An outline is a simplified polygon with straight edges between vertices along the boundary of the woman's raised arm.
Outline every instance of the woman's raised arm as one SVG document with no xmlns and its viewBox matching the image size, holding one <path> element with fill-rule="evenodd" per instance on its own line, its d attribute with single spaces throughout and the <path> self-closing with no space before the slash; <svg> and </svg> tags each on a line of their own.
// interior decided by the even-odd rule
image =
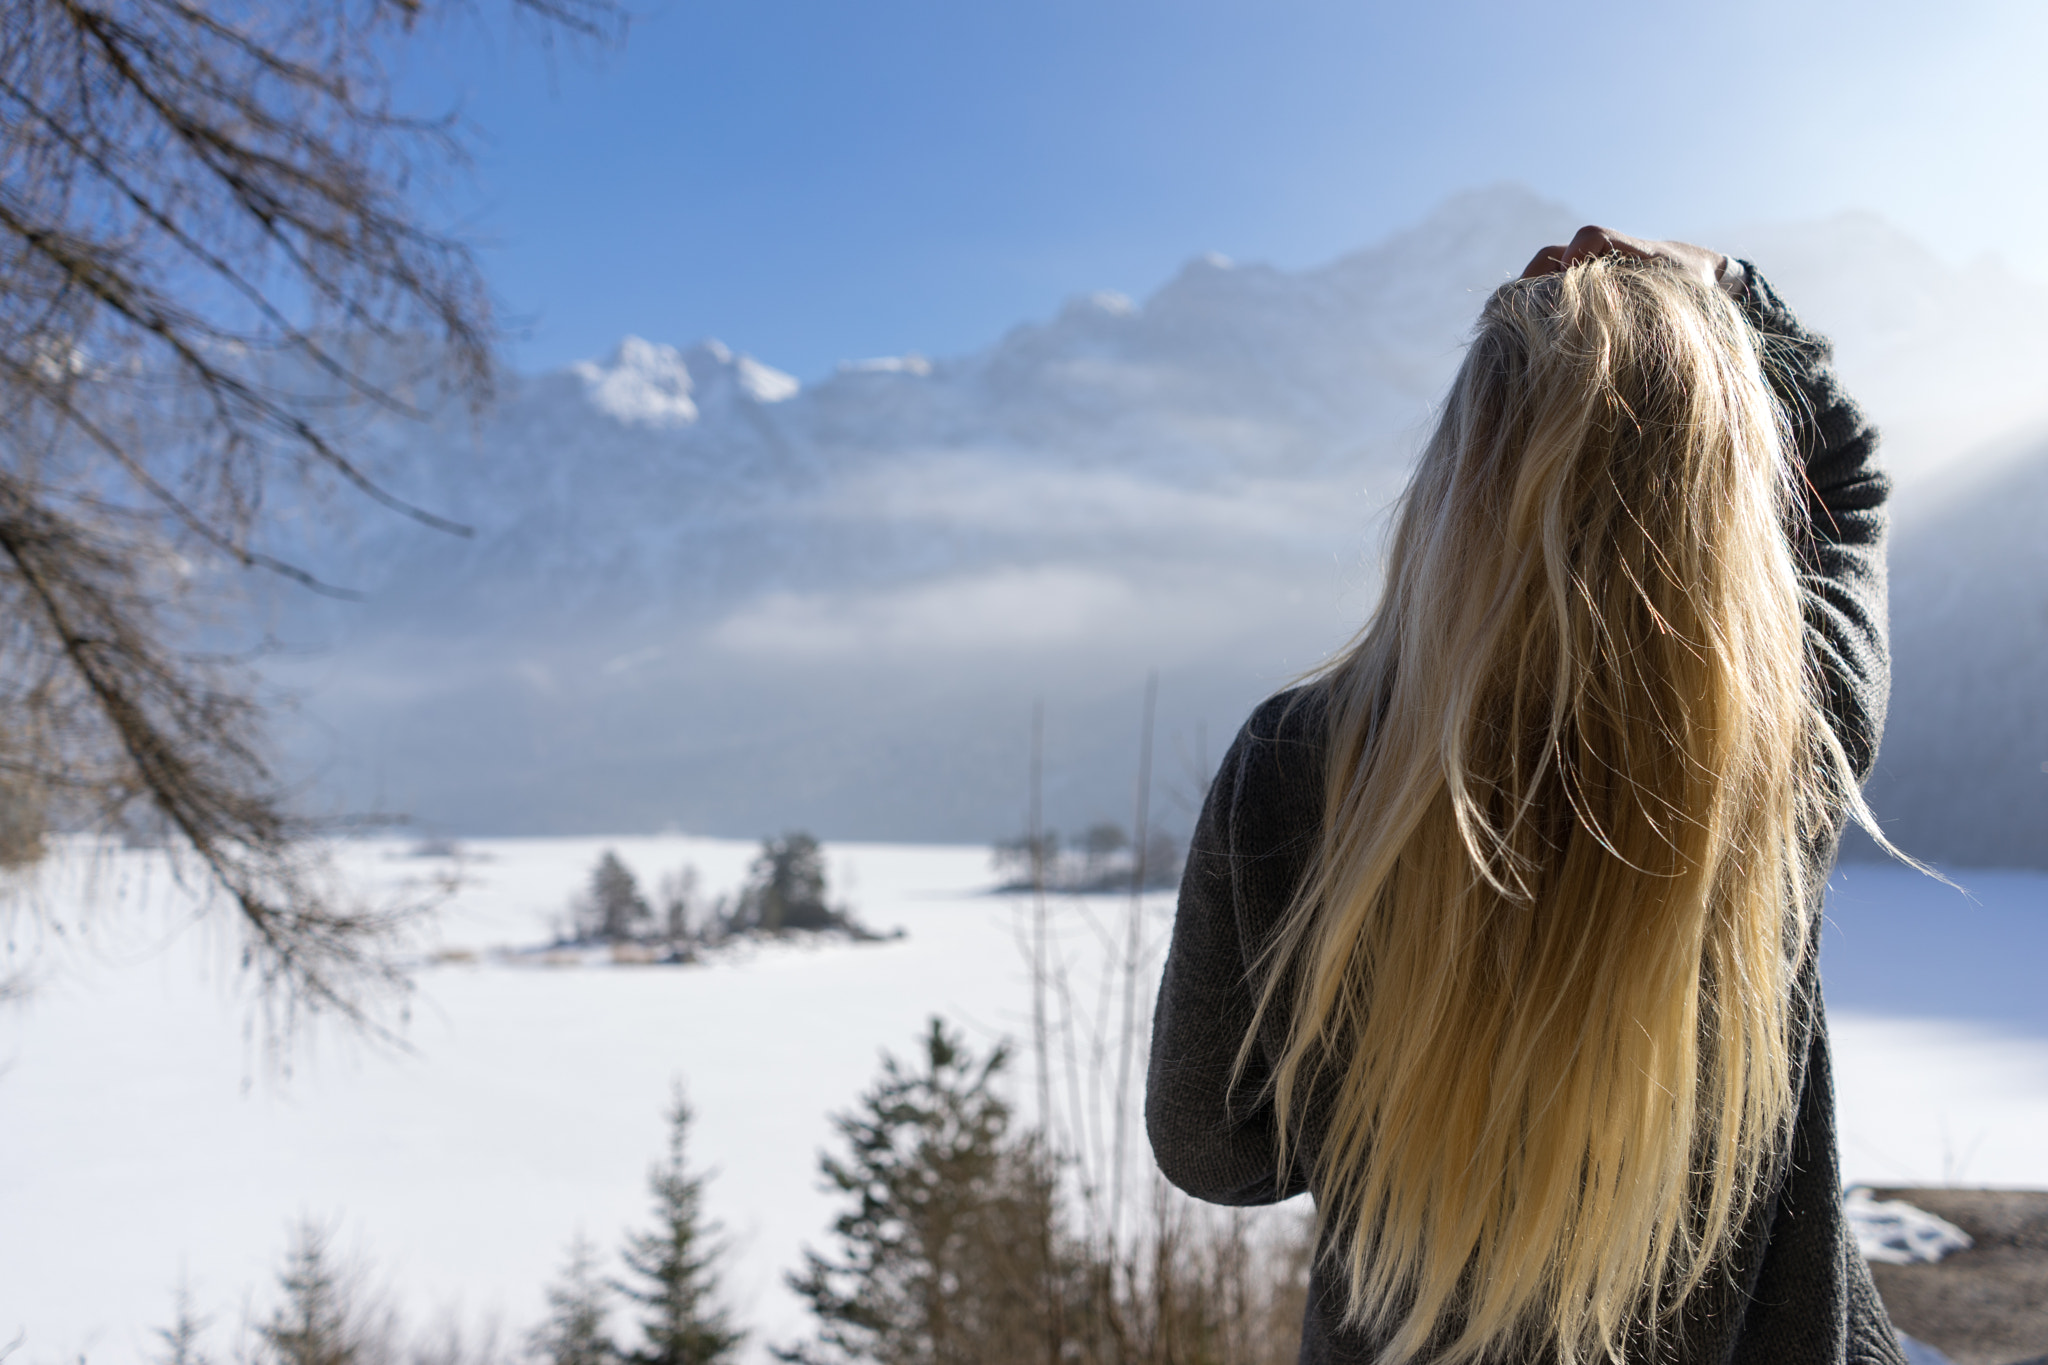
<svg viewBox="0 0 2048 1365">
<path fill-rule="evenodd" d="M 1804 476 L 1810 535 L 1799 547 L 1808 639 L 1826 686 L 1826 707 L 1858 780 L 1867 779 L 1874 763 L 1885 717 L 1889 688 L 1886 557 L 1890 482 L 1878 459 L 1878 432 L 1840 385 L 1829 341 L 1802 326 L 1762 275 L 1746 261 L 1739 301 L 1761 337 L 1771 382 L 1792 421 L 1795 452 Z"/>
<path fill-rule="evenodd" d="M 1690 243 L 1636 238 L 1595 224 L 1580 228 L 1569 243 L 1542 247 L 1525 268 L 1523 279 L 1558 272 L 1590 257 L 1608 254 L 1660 260 L 1735 297 L 1762 339 L 1771 383 L 1791 417 L 1796 452 L 1804 477 L 1811 532 L 1800 546 L 1808 638 L 1826 685 L 1826 708 L 1858 780 L 1869 777 L 1884 723 L 1889 684 L 1885 560 L 1889 482 L 1877 461 L 1877 432 L 1840 386 L 1829 341 L 1803 327 L 1753 265 Z"/>
</svg>

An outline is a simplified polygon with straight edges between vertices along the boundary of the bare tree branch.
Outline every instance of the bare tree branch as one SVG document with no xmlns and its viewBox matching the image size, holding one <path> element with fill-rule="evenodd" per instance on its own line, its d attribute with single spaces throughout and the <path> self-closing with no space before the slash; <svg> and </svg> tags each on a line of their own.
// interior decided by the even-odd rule
<svg viewBox="0 0 2048 1365">
<path fill-rule="evenodd" d="M 289 0 L 277 6 L 197 0 L 0 0 L 0 865 L 34 859 L 46 828 L 103 826 L 145 809 L 177 838 L 241 921 L 247 963 L 283 1015 L 318 1009 L 369 1026 L 368 1001 L 403 982 L 388 953 L 399 916 L 352 906 L 331 890 L 308 841 L 319 829 L 296 815 L 267 763 L 251 675 L 190 651 L 194 586 L 220 582 L 204 562 L 265 570 L 327 595 L 350 595 L 268 548 L 267 494 L 275 486 L 307 499 L 340 487 L 445 533 L 469 531 L 398 494 L 354 453 L 352 437 L 371 414 L 417 417 L 452 400 L 480 406 L 491 397 L 494 336 L 488 292 L 467 245 L 421 216 L 421 189 L 463 159 L 455 122 L 394 109 L 386 63 L 440 13 L 415 0 Z M 541 40 L 617 38 L 624 19 L 611 0 L 512 0 L 511 11 L 537 19 Z"/>
</svg>

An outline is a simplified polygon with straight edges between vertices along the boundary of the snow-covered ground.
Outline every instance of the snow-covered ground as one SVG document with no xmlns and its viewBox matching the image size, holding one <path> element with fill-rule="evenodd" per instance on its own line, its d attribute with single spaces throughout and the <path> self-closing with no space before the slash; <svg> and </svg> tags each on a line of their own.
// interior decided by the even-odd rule
<svg viewBox="0 0 2048 1365">
<path fill-rule="evenodd" d="M 1839 1094 L 1844 1177 L 1877 1185 L 1954 1184 L 2048 1188 L 2048 921 L 2048 874 L 1970 868 L 1952 872 L 1967 896 L 1898 865 L 1847 864 L 1837 869 L 1831 888 L 1822 958 Z"/>
<path fill-rule="evenodd" d="M 1027 1033 L 1026 901 L 992 895 L 986 850 L 955 846 L 831 845 L 832 882 L 875 928 L 905 927 L 906 939 L 860 946 L 776 947 L 701 967 L 548 967 L 461 960 L 462 950 L 541 941 L 604 847 L 616 847 L 646 885 L 688 862 L 711 893 L 737 885 L 754 850 L 743 842 L 673 838 L 478 841 L 427 942 L 448 960 L 421 970 L 401 1052 L 317 1030 L 300 1041 L 289 1077 L 268 1067 L 223 934 L 182 926 L 190 906 L 149 854 L 105 854 L 49 870 L 13 925 L 15 964 L 30 963 L 39 985 L 0 1022 L 0 1343 L 22 1333 L 22 1362 L 127 1362 L 147 1355 L 184 1276 L 223 1355 L 253 1288 L 260 1312 L 291 1220 L 322 1219 L 421 1320 L 446 1308 L 518 1332 L 539 1315 L 541 1290 L 579 1229 L 607 1249 L 645 1214 L 644 1171 L 659 1151 L 670 1084 L 682 1081 L 696 1110 L 694 1161 L 715 1172 L 708 1201 L 733 1241 L 725 1273 L 730 1300 L 761 1341 L 788 1340 L 803 1324 L 779 1277 L 825 1229 L 833 1202 L 816 1188 L 815 1153 L 831 1139 L 828 1117 L 868 1084 L 882 1048 L 906 1053 L 929 1014 L 945 1014 L 981 1043 Z M 1904 869 L 1854 866 L 1838 875 L 1826 961 L 1841 1097 L 1845 1174 L 1854 1180 L 2048 1186 L 2048 1020 L 2030 980 L 2048 954 L 2048 875 L 1961 874 L 1976 904 Z M 1120 924 L 1118 900 L 1056 901 L 1054 933 L 1081 975 Z M 360 877 L 425 886 L 452 865 L 404 856 L 401 844 L 357 844 L 343 853 Z M 1151 898 L 1144 917 L 1152 963 L 1171 919 L 1171 897 Z M 1014 1078 L 1030 1094 L 1026 1057 Z"/>
</svg>

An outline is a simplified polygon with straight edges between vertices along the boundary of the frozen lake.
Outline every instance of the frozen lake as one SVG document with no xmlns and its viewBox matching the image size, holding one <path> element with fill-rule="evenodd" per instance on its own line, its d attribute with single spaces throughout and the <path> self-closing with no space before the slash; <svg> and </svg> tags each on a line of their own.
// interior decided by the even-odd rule
<svg viewBox="0 0 2048 1365">
<path fill-rule="evenodd" d="M 608 1252 L 645 1217 L 645 1171 L 660 1149 L 670 1083 L 683 1082 L 696 1112 L 693 1164 L 714 1173 L 707 1200 L 732 1242 L 726 1294 L 759 1346 L 795 1337 L 804 1321 L 780 1281 L 806 1241 L 820 1244 L 834 1204 L 815 1188 L 815 1153 L 831 1139 L 828 1118 L 867 1086 L 882 1048 L 907 1053 L 928 1015 L 942 1013 L 981 1045 L 1028 1032 L 1025 899 L 995 896 L 986 848 L 828 845 L 833 885 L 874 928 L 905 927 L 906 939 L 864 946 L 776 947 L 697 968 L 547 967 L 453 961 L 421 970 L 401 1052 L 318 1029 L 301 1041 L 289 1076 L 267 1068 L 226 934 L 189 926 L 190 906 L 151 854 L 115 853 L 49 870 L 15 924 L 16 960 L 31 963 L 37 989 L 0 1018 L 0 1343 L 22 1334 L 22 1362 L 128 1362 L 149 1355 L 181 1275 L 216 1323 L 208 1345 L 226 1356 L 246 1303 L 265 1306 L 288 1223 L 304 1215 L 327 1223 L 419 1322 L 445 1310 L 522 1334 L 577 1231 Z M 1837 873 L 1823 960 L 1836 1046 L 1845 1174 L 1854 1181 L 2048 1186 L 2048 1009 L 2036 978 L 2048 956 L 2048 874 L 1958 872 L 1974 901 L 1902 868 L 1851 865 Z M 603 848 L 616 848 L 646 886 L 690 863 L 713 893 L 739 884 L 754 844 L 665 838 L 482 841 L 465 846 L 461 889 L 442 909 L 425 943 L 445 953 L 543 941 Z M 1100 960 L 1098 932 L 1121 924 L 1122 900 L 1055 898 L 1054 932 L 1076 967 Z M 343 852 L 357 874 L 390 885 L 431 880 L 450 864 L 403 856 L 403 845 L 364 843 Z M 1147 1009 L 1172 905 L 1164 895 L 1146 901 Z M 1029 1096 L 1029 1057 L 1019 1057 L 1016 1091 Z"/>
</svg>

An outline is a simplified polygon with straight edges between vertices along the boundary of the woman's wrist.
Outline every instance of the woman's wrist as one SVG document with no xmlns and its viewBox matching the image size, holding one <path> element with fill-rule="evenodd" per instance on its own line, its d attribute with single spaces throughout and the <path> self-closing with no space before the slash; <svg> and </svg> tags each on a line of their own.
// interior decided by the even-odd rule
<svg viewBox="0 0 2048 1365">
<path fill-rule="evenodd" d="M 1738 302 L 1745 299 L 1748 293 L 1749 271 L 1747 264 L 1740 259 L 1724 255 L 1717 276 L 1716 284 Z"/>
<path fill-rule="evenodd" d="M 1714 281 L 1736 301 L 1740 301 L 1749 291 L 1749 266 L 1734 256 L 1721 256 L 1720 261 L 1720 270 L 1714 274 Z"/>
</svg>

